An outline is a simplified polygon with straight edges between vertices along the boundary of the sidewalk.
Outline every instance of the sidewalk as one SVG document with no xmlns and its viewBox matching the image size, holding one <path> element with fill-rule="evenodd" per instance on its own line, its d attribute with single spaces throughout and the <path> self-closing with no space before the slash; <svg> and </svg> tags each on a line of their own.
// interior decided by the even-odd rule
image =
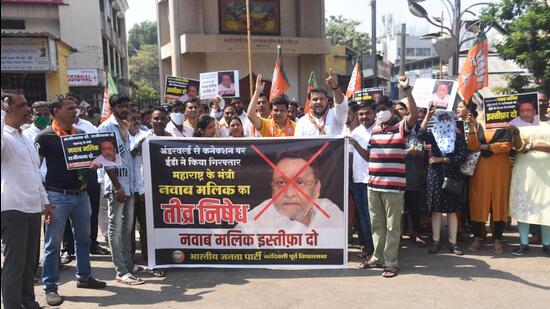
<svg viewBox="0 0 550 309">
<path fill-rule="evenodd" d="M 492 244 L 488 241 L 478 255 L 455 256 L 447 253 L 445 243 L 440 254 L 433 255 L 404 238 L 400 252 L 400 262 L 401 272 L 397 278 L 387 279 L 381 277 L 381 270 L 361 270 L 357 268 L 360 259 L 356 257 L 357 249 L 349 249 L 349 269 L 325 270 L 214 269 L 179 269 L 167 270 L 167 278 L 156 278 L 149 274 L 141 275 L 147 281 L 144 285 L 131 287 L 115 282 L 111 256 L 92 256 L 93 273 L 96 278 L 107 281 L 108 287 L 104 290 L 91 290 L 77 289 L 74 277 L 75 265 L 74 260 L 67 270 L 62 271 L 59 292 L 66 300 L 59 308 L 96 308 L 100 307 L 121 308 L 274 308 L 334 308 L 342 306 L 360 308 L 434 308 L 548 308 L 550 301 L 550 258 L 542 253 L 541 246 L 531 246 L 531 251 L 527 256 L 519 258 L 512 256 L 511 252 L 518 240 L 516 233 L 506 235 L 507 244 L 505 254 L 499 257 L 491 257 Z M 39 303 L 45 305 L 44 293 L 41 284 L 36 284 L 35 289 Z M 461 248 L 466 249 L 466 243 Z"/>
</svg>

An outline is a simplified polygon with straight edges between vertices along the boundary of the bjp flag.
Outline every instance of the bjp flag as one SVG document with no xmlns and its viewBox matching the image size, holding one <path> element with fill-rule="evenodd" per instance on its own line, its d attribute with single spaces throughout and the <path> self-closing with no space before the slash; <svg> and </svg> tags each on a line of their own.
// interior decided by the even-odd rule
<svg viewBox="0 0 550 309">
<path fill-rule="evenodd" d="M 306 95 L 307 93 L 306 100 L 304 111 L 306 114 L 310 112 L 311 106 L 310 108 L 309 94 L 312 89 L 318 87 L 316 76 L 314 71 L 311 71 L 308 81 L 307 86 L 307 88 Z"/>
<path fill-rule="evenodd" d="M 270 93 L 270 101 L 277 97 L 283 95 L 290 88 L 288 80 L 285 72 L 284 71 L 282 60 L 282 54 L 281 47 L 279 44 L 277 47 L 277 54 L 275 66 L 273 75 L 272 79 L 272 83 Z"/>
<path fill-rule="evenodd" d="M 458 82 L 459 86 L 458 91 L 464 101 L 469 102 L 475 91 L 488 86 L 488 45 L 487 38 L 482 33 L 477 42 L 469 51 L 466 60 L 458 77 Z"/>
<path fill-rule="evenodd" d="M 355 92 L 361 90 L 361 73 L 360 71 L 359 58 L 355 65 L 345 94 L 346 97 L 352 97 Z"/>
</svg>

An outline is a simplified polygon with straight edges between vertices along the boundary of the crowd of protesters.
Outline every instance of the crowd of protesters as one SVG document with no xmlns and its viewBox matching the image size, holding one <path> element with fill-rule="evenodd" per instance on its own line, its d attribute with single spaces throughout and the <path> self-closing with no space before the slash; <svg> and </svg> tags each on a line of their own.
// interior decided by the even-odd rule
<svg viewBox="0 0 550 309">
<path fill-rule="evenodd" d="M 307 113 L 284 95 L 270 100 L 265 96 L 262 75 L 258 75 L 252 99 L 216 97 L 207 103 L 195 98 L 141 110 L 125 95 L 115 95 L 110 98 L 111 116 L 100 124 L 96 115 L 87 112 L 91 106 L 73 94 L 60 95 L 45 102 L 27 102 L 23 92 L 9 91 L 2 94 L 2 238 L 5 256 L 2 272 L 2 294 L 5 308 L 37 308 L 33 287 L 39 266 L 40 236 L 44 228 L 42 275 L 47 304 L 59 305 L 64 301 L 58 292 L 59 274 L 67 264 L 76 259 L 77 288 L 100 289 L 106 286 L 105 282 L 94 279 L 89 255 L 111 255 L 114 266 L 114 278 L 121 283 L 131 285 L 144 284 L 139 273 L 150 272 L 155 276 L 166 276 L 161 269 L 148 269 L 137 264 L 135 235 L 138 231 L 142 258 L 147 260 L 147 247 L 144 179 L 141 152 L 143 141 L 152 136 L 212 138 L 272 137 L 346 135 L 350 141 L 351 175 L 350 232 L 356 232 L 362 248 L 360 268 L 381 268 L 383 277 L 395 277 L 399 271 L 398 252 L 403 234 L 419 246 L 425 246 L 430 254 L 437 254 L 442 248 L 441 231 L 444 214 L 448 220 L 448 251 L 459 256 L 465 252 L 461 245 L 472 234 L 467 251 L 475 253 L 482 249 L 488 221 L 492 235 L 494 256 L 505 253 L 503 233 L 511 217 L 519 222 L 520 245 L 511 252 L 515 255 L 523 255 L 529 252 L 529 235 L 533 234 L 532 242 L 542 241 L 544 254 L 550 255 L 550 123 L 547 117 L 548 95 L 540 92 L 540 116 L 518 108 L 522 122 L 504 129 L 491 130 L 483 128 L 480 113 L 475 103 L 460 101 L 455 112 L 430 108 L 418 108 L 406 77 L 398 80 L 406 99 L 395 102 L 383 95 L 376 100 L 354 101 L 346 97 L 332 74 L 326 79 L 326 88 L 312 88 L 308 94 L 310 108 Z M 95 165 L 91 169 L 67 170 L 60 136 L 98 132 L 115 132 L 122 165 L 114 167 Z M 110 249 L 101 246 L 97 236 L 100 228 Z"/>
</svg>

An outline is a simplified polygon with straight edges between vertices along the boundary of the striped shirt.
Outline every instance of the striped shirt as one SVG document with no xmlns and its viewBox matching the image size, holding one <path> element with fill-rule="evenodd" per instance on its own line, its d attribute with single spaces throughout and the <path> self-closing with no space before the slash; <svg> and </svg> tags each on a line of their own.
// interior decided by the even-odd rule
<svg viewBox="0 0 550 309">
<path fill-rule="evenodd" d="M 406 120 L 403 120 L 393 126 L 382 128 L 378 124 L 372 131 L 369 143 L 369 177 L 368 184 L 370 189 L 375 191 L 396 192 L 404 191 L 406 186 L 405 160 L 406 154 L 407 137 L 410 131 L 407 127 Z"/>
</svg>

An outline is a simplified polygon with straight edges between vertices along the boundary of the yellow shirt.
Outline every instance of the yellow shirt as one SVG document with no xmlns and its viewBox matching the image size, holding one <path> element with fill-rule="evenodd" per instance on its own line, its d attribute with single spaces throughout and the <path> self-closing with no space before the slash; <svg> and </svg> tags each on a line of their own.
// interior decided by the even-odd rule
<svg viewBox="0 0 550 309">
<path fill-rule="evenodd" d="M 259 131 L 263 137 L 277 137 L 294 136 L 295 122 L 288 119 L 284 127 L 281 127 L 276 124 L 273 119 L 261 118 L 261 127 Z"/>
</svg>

